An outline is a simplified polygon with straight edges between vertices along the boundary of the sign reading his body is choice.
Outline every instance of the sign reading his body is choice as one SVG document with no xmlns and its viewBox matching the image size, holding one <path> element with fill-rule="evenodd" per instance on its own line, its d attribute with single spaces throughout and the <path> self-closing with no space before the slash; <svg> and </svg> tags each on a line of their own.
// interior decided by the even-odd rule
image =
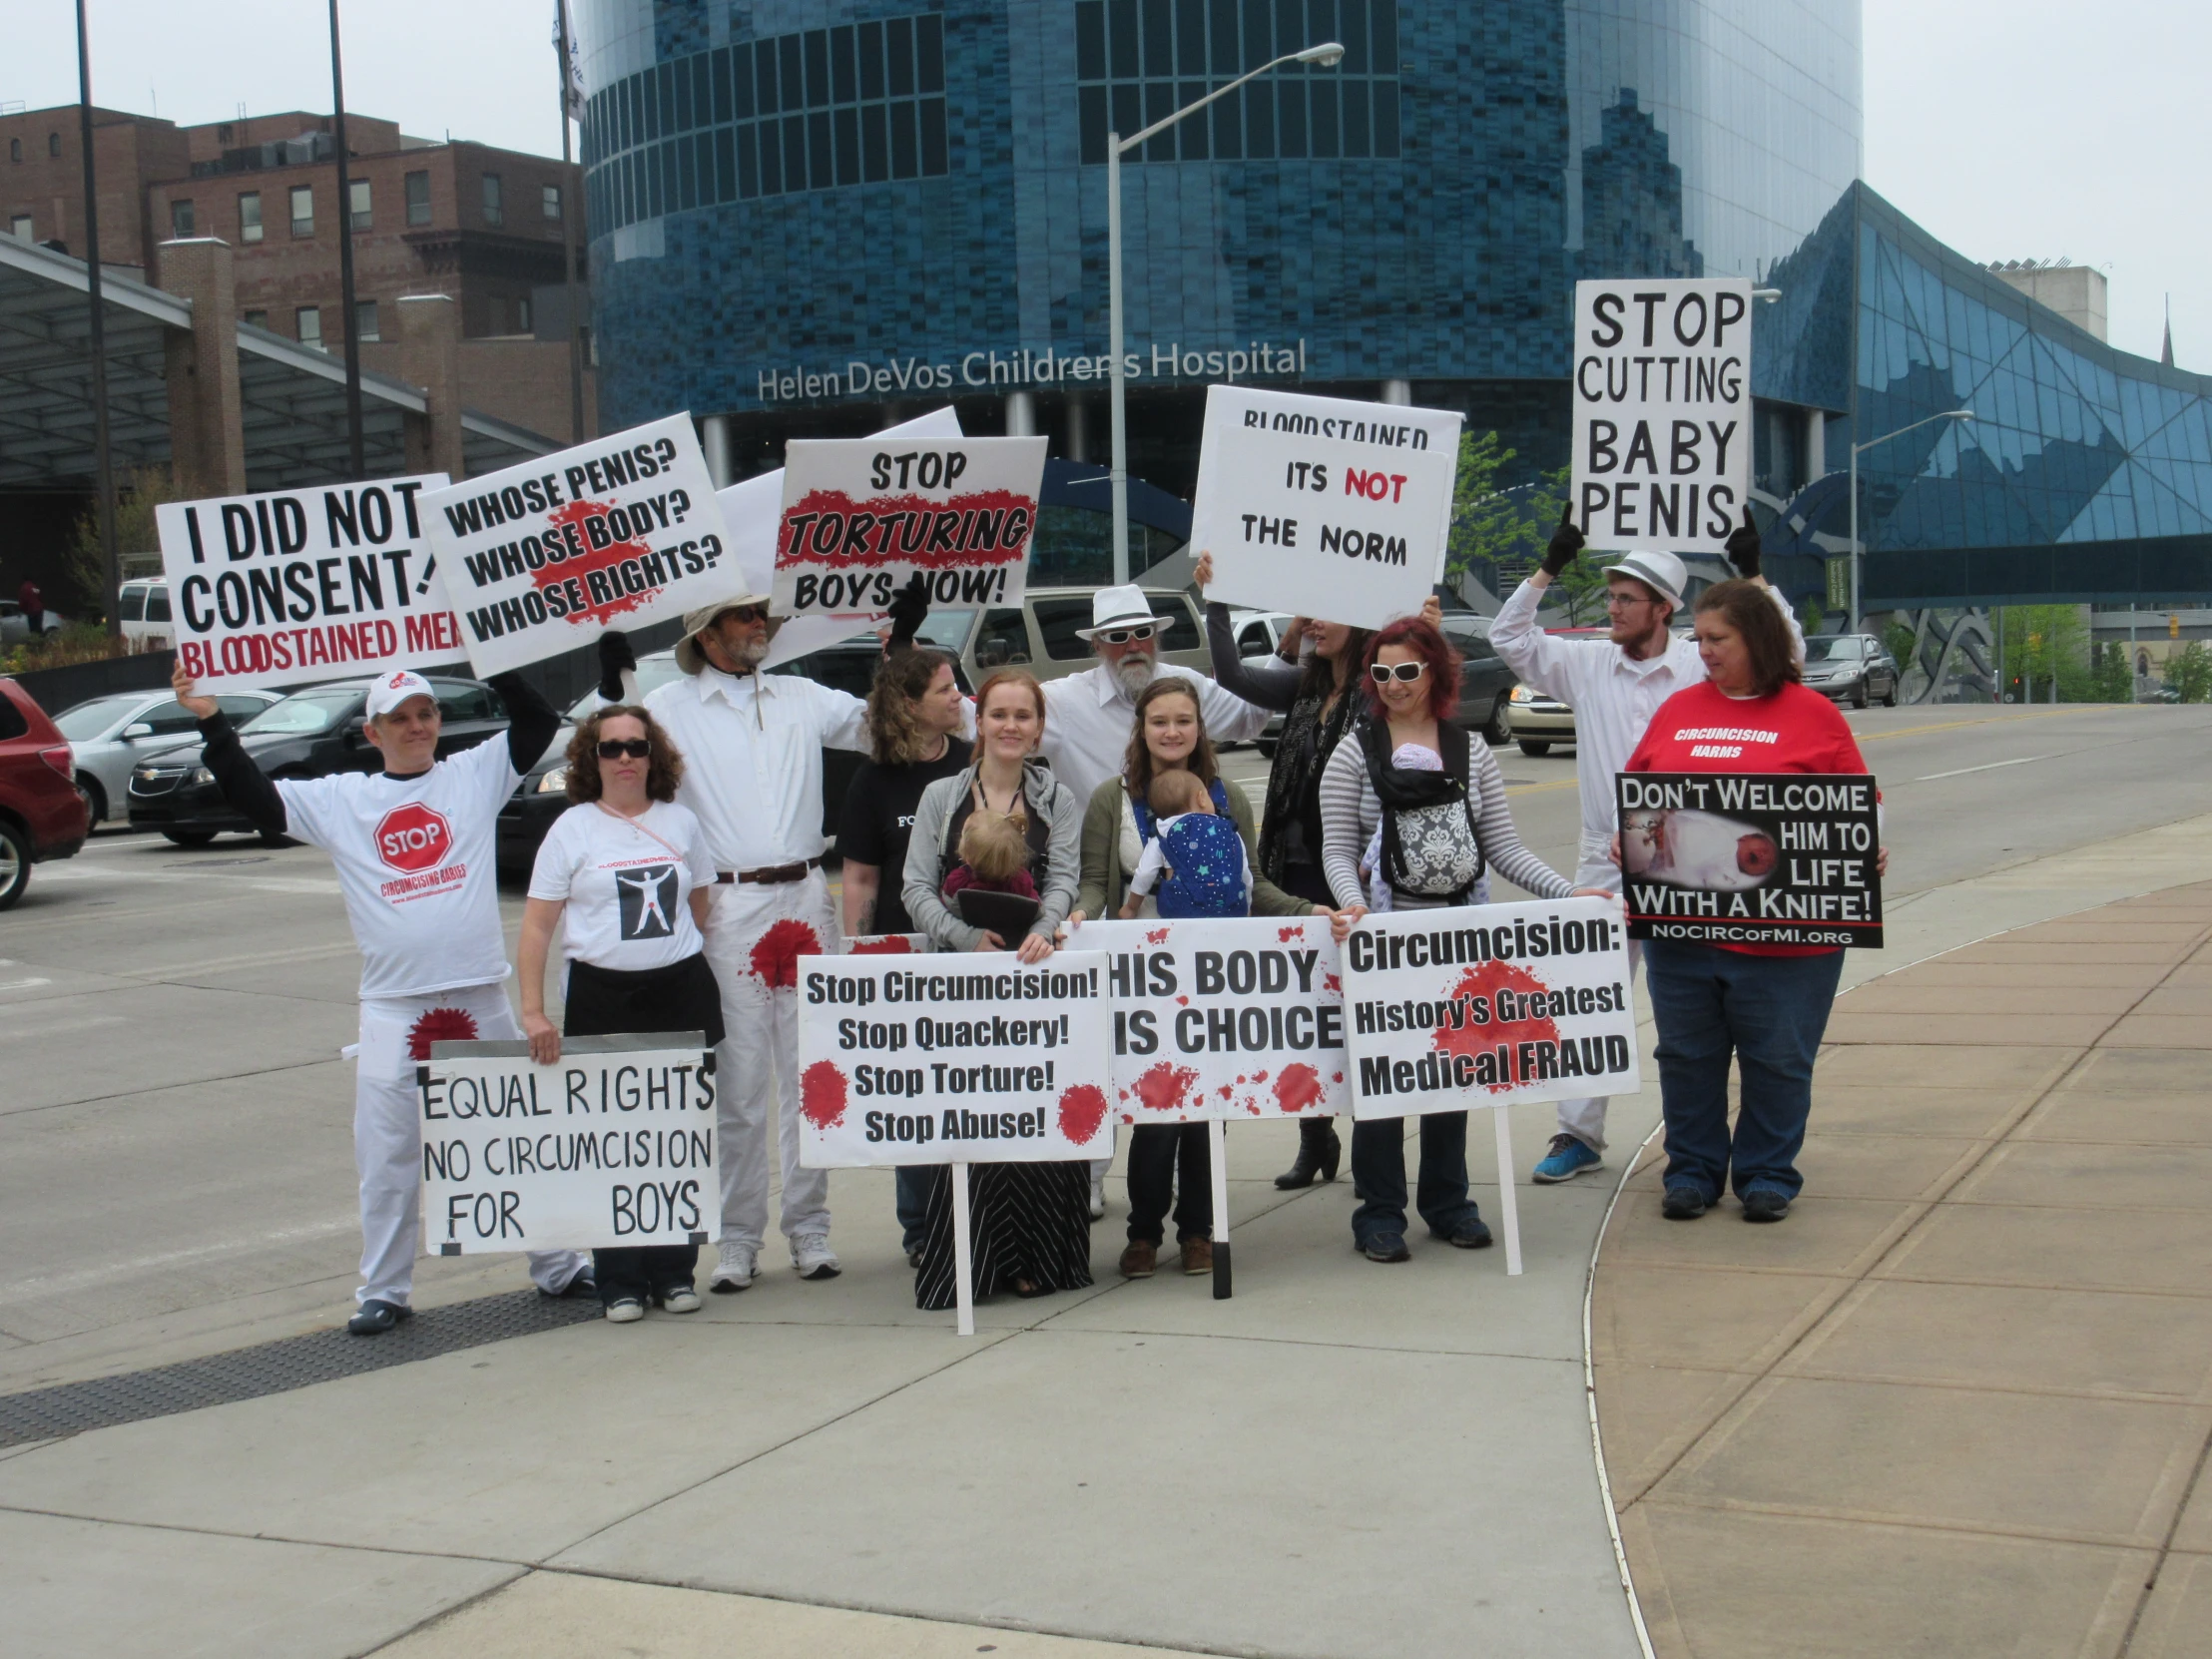
<svg viewBox="0 0 2212 1659">
<path fill-rule="evenodd" d="M 156 510 L 165 574 L 173 600 L 180 663 L 205 692 L 302 683 L 457 660 L 463 656 L 460 631 L 425 533 L 423 498 L 446 483 L 443 473 L 159 505 Z"/>
<path fill-rule="evenodd" d="M 1372 914 L 1359 923 L 1343 947 L 1343 975 L 1354 1116 L 1376 1118 L 1637 1092 L 1640 1084 L 1625 928 L 1617 899 L 1575 899 Z"/>
<path fill-rule="evenodd" d="M 1006 954 L 802 956 L 798 963 L 802 1164 L 815 1168 L 961 1162 L 1057 1161 L 1102 1158 L 1111 1154 L 1106 956 L 1095 950 L 1063 950 L 1031 967 Z"/>
<path fill-rule="evenodd" d="M 1340 1114 L 1351 1110 L 1338 953 L 1326 918 L 1250 918 L 1085 922 L 1075 935 L 1083 948 L 1108 951 L 1116 1113 L 1124 1124 Z"/>
<path fill-rule="evenodd" d="M 524 1041 L 437 1041 L 416 1074 L 423 1161 L 421 1211 L 425 1252 L 447 1254 L 709 1243 L 720 1237 L 720 1194 L 713 1056 L 696 1033 L 691 1041 L 660 1034 L 566 1039 L 558 1064 L 536 1066 Z"/>
<path fill-rule="evenodd" d="M 787 445 L 781 522 L 776 553 L 773 610 L 782 617 L 881 614 L 916 572 L 929 578 L 932 603 L 939 605 L 1020 605 L 1048 441 L 1041 437 L 930 439 L 884 434 L 862 439 L 795 439 Z"/>
<path fill-rule="evenodd" d="M 1870 775 L 1624 773 L 1615 777 L 1629 936 L 1693 941 L 1882 947 L 1883 939 L 1879 854 L 1878 786 Z"/>
<path fill-rule="evenodd" d="M 1573 438 L 1571 484 L 1576 520 L 1594 545 L 1605 548 L 1649 547 L 1718 552 L 1742 519 L 1749 492 L 1752 440 L 1751 343 L 1752 284 L 1746 277 L 1578 280 L 1573 341 Z"/>
<path fill-rule="evenodd" d="M 1462 415 L 1457 413 L 1215 384 L 1209 387 L 1190 546 L 1213 554 L 1214 580 L 1208 598 L 1372 628 L 1417 611 L 1443 572 Z"/>
<path fill-rule="evenodd" d="M 610 629 L 631 630 L 730 595 L 739 581 L 713 486 L 689 416 L 675 415 L 432 493 L 421 504 L 473 668 L 483 676 L 565 653 Z"/>
</svg>

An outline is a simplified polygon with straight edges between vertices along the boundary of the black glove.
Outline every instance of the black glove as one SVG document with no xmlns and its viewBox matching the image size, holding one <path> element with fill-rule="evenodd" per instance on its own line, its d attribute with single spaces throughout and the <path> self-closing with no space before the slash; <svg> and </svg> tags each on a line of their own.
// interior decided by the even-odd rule
<svg viewBox="0 0 2212 1659">
<path fill-rule="evenodd" d="M 1585 536 L 1573 525 L 1573 507 L 1569 504 L 1564 510 L 1560 524 L 1550 538 L 1540 567 L 1547 577 L 1556 578 L 1575 557 L 1585 544 Z"/>
<path fill-rule="evenodd" d="M 929 610 L 929 585 L 927 576 L 917 572 L 893 599 L 888 611 L 891 628 L 885 648 L 886 652 L 910 647 Z"/>
<path fill-rule="evenodd" d="M 599 695 L 607 704 L 619 704 L 624 700 L 623 672 L 636 669 L 637 661 L 633 648 L 625 632 L 607 631 L 600 635 L 597 642 L 600 665 Z"/>
<path fill-rule="evenodd" d="M 1753 521 L 1751 511 L 1747 505 L 1743 525 L 1730 534 L 1724 545 L 1727 556 L 1741 577 L 1748 579 L 1755 578 L 1760 575 L 1762 552 L 1761 537 Z"/>
</svg>

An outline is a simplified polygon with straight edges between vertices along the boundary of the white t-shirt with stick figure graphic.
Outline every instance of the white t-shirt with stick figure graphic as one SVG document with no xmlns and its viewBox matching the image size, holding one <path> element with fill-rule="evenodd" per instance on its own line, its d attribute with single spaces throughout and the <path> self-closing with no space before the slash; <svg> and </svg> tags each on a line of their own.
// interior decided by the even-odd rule
<svg viewBox="0 0 2212 1659">
<path fill-rule="evenodd" d="M 655 802 L 639 820 L 627 819 L 594 802 L 572 807 L 557 820 L 540 845 L 527 892 L 531 899 L 565 900 L 565 957 L 610 970 L 637 971 L 668 967 L 702 951 L 703 941 L 689 906 L 692 889 L 713 884 L 716 872 L 699 820 L 682 805 Z"/>
</svg>

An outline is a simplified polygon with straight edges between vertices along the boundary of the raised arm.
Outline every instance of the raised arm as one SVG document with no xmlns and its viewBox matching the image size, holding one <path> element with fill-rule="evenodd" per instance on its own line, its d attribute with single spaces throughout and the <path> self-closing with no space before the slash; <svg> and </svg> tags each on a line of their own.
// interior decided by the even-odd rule
<svg viewBox="0 0 2212 1659">
<path fill-rule="evenodd" d="M 561 726 L 561 718 L 537 689 L 518 672 L 512 671 L 491 677 L 487 683 L 497 692 L 508 713 L 507 751 L 514 773 L 525 776 L 550 747 Z"/>
<path fill-rule="evenodd" d="M 1762 547 L 1760 535 L 1747 503 L 1743 524 L 1730 535 L 1724 545 L 1729 560 L 1743 578 L 1754 582 L 1765 589 L 1782 614 L 1791 636 L 1793 660 L 1802 668 L 1805 661 L 1805 644 L 1803 628 L 1781 591 L 1768 582 L 1761 573 Z"/>
<path fill-rule="evenodd" d="M 277 785 L 246 754 L 228 717 L 213 699 L 195 695 L 193 680 L 180 663 L 173 674 L 172 690 L 181 705 L 197 718 L 204 746 L 202 759 L 227 802 L 244 814 L 257 830 L 268 835 L 282 835 L 288 829 L 288 814 Z"/>
<path fill-rule="evenodd" d="M 1245 702 L 1282 714 L 1292 708 L 1304 670 L 1274 655 L 1248 664 L 1239 654 L 1227 606 L 1210 602 L 1206 608 L 1207 638 L 1216 684 Z"/>
</svg>

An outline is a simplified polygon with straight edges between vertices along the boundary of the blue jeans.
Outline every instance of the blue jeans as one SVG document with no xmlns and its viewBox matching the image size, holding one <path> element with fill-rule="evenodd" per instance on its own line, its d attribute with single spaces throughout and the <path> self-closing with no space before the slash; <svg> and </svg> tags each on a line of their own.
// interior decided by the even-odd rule
<svg viewBox="0 0 2212 1659">
<path fill-rule="evenodd" d="M 1751 955 L 1696 943 L 1653 939 L 1644 943 L 1648 993 L 1654 1011 L 1667 1150 L 1666 1186 L 1692 1185 L 1712 1204 L 1726 1190 L 1766 1189 L 1794 1199 L 1804 1184 L 1795 1166 L 1809 1120 L 1814 1063 L 1840 979 L 1843 950 L 1789 957 Z M 1740 1110 L 1733 1139 L 1729 1132 L 1727 1086 L 1732 1053 L 1740 1070 Z"/>
<path fill-rule="evenodd" d="M 1351 1163 L 1356 1190 L 1362 1201 L 1352 1216 L 1356 1243 L 1364 1247 L 1381 1234 L 1403 1234 L 1407 1222 L 1403 1118 L 1356 1121 L 1352 1129 Z M 1419 1154 L 1415 1201 L 1419 1215 L 1438 1236 L 1448 1238 L 1479 1211 L 1469 1198 L 1465 1145 L 1468 1114 L 1464 1110 L 1424 1114 L 1418 1118 Z"/>
<path fill-rule="evenodd" d="M 925 1210 L 929 1188 L 939 1166 L 899 1165 L 894 1170 L 895 1213 L 902 1233 L 902 1250 L 909 1254 L 924 1247 L 927 1237 Z"/>
</svg>

